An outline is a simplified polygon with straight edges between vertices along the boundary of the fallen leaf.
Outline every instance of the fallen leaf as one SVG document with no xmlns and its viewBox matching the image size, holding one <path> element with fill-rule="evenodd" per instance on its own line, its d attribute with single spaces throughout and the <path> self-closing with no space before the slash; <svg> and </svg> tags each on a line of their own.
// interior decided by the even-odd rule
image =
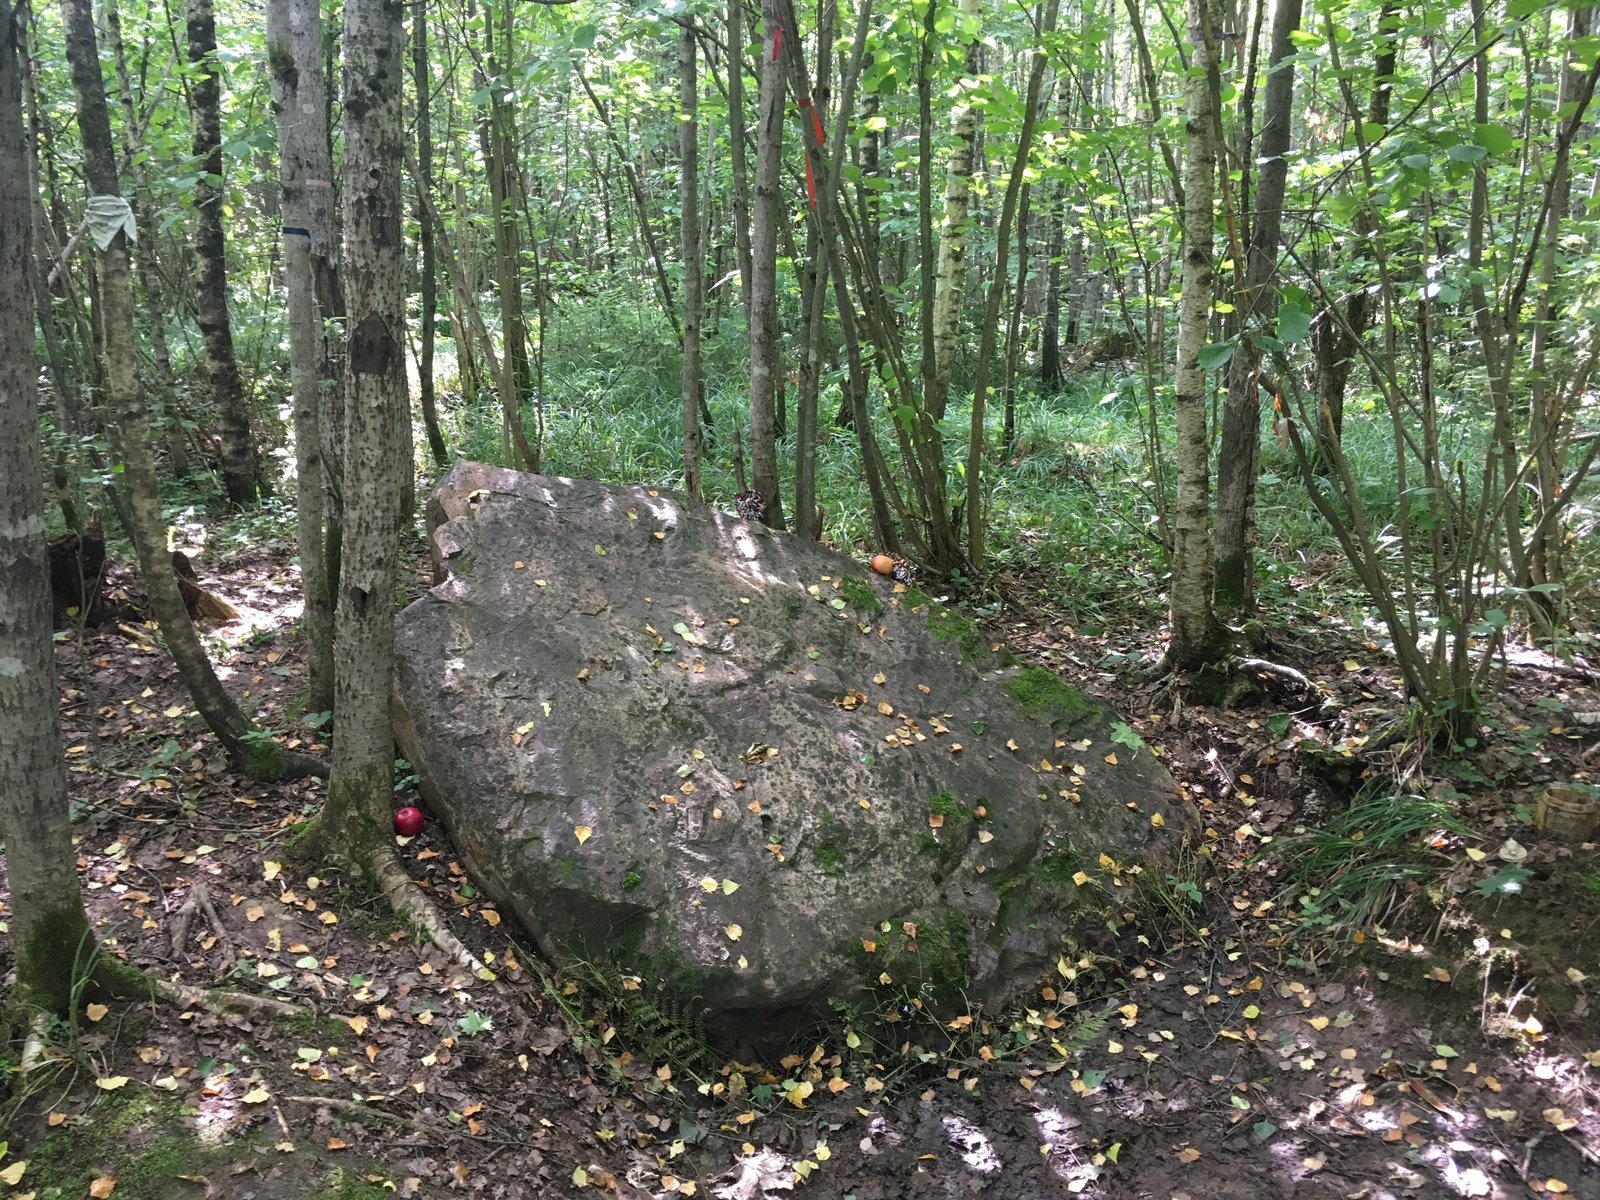
<svg viewBox="0 0 1600 1200">
<path fill-rule="evenodd" d="M 339 1137 L 335 1136 L 329 1138 L 326 1143 L 327 1150 L 336 1151 L 343 1150 L 348 1148 L 348 1144 Z"/>
<path fill-rule="evenodd" d="M 129 1081 L 129 1077 L 119 1075 L 101 1078 L 96 1080 L 97 1086 L 103 1090 L 111 1091 L 123 1088 Z"/>
<path fill-rule="evenodd" d="M 107 1005 L 96 1003 L 91 1003 L 86 1008 L 85 1013 L 88 1019 L 92 1022 L 97 1022 L 101 1020 L 108 1014 L 109 1010 Z"/>
<path fill-rule="evenodd" d="M 258 1104 L 263 1103 L 270 1098 L 270 1093 L 265 1087 L 257 1087 L 248 1092 L 241 1098 L 243 1103 L 248 1104 Z"/>
<path fill-rule="evenodd" d="M 16 1186 L 20 1181 L 28 1166 L 28 1160 L 21 1160 L 0 1171 L 0 1181 L 10 1186 Z"/>
<path fill-rule="evenodd" d="M 736 923 L 730 923 L 724 927 L 724 931 L 729 940 L 734 941 L 738 941 L 742 936 L 743 931 L 741 926 Z"/>
<path fill-rule="evenodd" d="M 574 833 L 577 841 L 581 846 L 589 839 L 593 832 L 591 827 L 583 825 L 574 826 Z"/>
<path fill-rule="evenodd" d="M 1556 1107 L 1545 1108 L 1541 1114 L 1545 1121 L 1555 1127 L 1558 1131 L 1565 1132 L 1575 1128 L 1579 1122 L 1566 1115 L 1562 1108 Z"/>
<path fill-rule="evenodd" d="M 369 1023 L 368 1018 L 362 1014 L 345 1018 L 346 1023 L 357 1036 L 363 1035 L 368 1027 Z"/>
</svg>

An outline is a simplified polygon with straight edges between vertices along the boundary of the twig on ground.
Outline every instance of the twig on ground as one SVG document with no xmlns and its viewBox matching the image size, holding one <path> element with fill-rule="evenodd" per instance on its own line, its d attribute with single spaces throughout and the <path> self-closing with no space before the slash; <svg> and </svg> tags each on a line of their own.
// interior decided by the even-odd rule
<svg viewBox="0 0 1600 1200">
<path fill-rule="evenodd" d="M 333 1109 L 361 1117 L 373 1117 L 409 1128 L 418 1133 L 448 1138 L 452 1135 L 451 1131 L 440 1126 L 433 1125 L 417 1117 L 407 1117 L 386 1111 L 362 1101 L 332 1097 L 304 1095 L 283 1096 L 285 1102 Z"/>
</svg>

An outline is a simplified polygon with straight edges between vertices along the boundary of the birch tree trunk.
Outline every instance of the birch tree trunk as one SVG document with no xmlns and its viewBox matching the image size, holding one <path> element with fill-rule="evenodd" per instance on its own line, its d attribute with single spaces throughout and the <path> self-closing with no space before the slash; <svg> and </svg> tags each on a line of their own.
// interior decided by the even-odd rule
<svg viewBox="0 0 1600 1200">
<path fill-rule="evenodd" d="M 138 378 L 127 236 L 119 230 L 104 249 L 95 252 L 99 284 L 98 308 L 103 331 L 109 408 L 115 424 L 115 446 L 122 460 L 130 532 L 151 611 L 194 704 L 239 770 L 258 778 L 284 778 L 323 773 L 320 760 L 288 751 L 256 729 L 221 685 L 190 620 L 171 567 L 144 396 Z M 62 0 L 61 8 L 75 95 L 85 178 L 90 194 L 120 197 L 116 160 L 90 0 Z"/>
<path fill-rule="evenodd" d="M 946 171 L 945 194 L 932 322 L 934 365 L 927 377 L 926 402 L 935 422 L 944 416 L 959 333 L 966 267 L 966 248 L 978 113 L 966 89 L 976 87 L 983 44 L 978 30 L 982 0 L 959 0 L 959 23 L 974 25 L 966 53 L 962 85 L 965 95 L 957 103 L 952 120 L 951 152 Z"/>
<path fill-rule="evenodd" d="M 393 661 L 394 603 L 404 462 L 402 426 L 409 414 L 404 366 L 404 268 L 402 179 L 407 155 L 400 120 L 405 41 L 402 19 L 404 0 L 347 0 L 344 10 L 344 83 L 345 143 L 342 184 L 345 248 L 343 281 L 349 325 L 345 381 L 344 539 L 336 619 L 334 760 L 326 807 L 308 845 L 347 855 L 370 870 L 389 832 L 394 747 L 389 705 Z"/>
<path fill-rule="evenodd" d="M 729 0 L 726 20 L 728 44 L 727 60 L 731 185 L 731 206 L 734 224 L 736 257 L 740 276 L 741 297 L 746 319 L 747 335 L 753 335 L 754 327 L 751 305 L 753 269 L 746 150 L 744 90 L 744 8 L 742 0 Z"/>
<path fill-rule="evenodd" d="M 267 56 L 277 125 L 290 350 L 290 367 L 296 459 L 298 545 L 308 651 L 310 710 L 325 713 L 333 707 L 334 675 L 332 651 L 334 598 L 325 548 L 326 494 L 321 423 L 321 325 L 317 311 L 312 254 L 318 235 L 332 236 L 316 219 L 309 184 L 323 168 L 325 89 L 321 52 L 320 6 L 316 0 L 268 0 L 266 16 Z"/>
<path fill-rule="evenodd" d="M 1184 249 L 1174 395 L 1176 494 L 1173 516 L 1173 553 L 1169 595 L 1171 630 L 1167 659 L 1176 672 L 1191 672 L 1215 660 L 1226 647 L 1225 636 L 1212 612 L 1212 559 L 1205 373 L 1198 360 L 1207 340 L 1213 278 L 1213 209 L 1217 151 L 1209 76 L 1217 61 L 1216 38 L 1212 36 L 1210 0 L 1189 0 L 1189 25 L 1195 39 L 1193 66 L 1187 77 L 1186 145 L 1183 168 L 1184 213 L 1183 222 Z"/>
<path fill-rule="evenodd" d="M 751 239 L 752 259 L 750 310 L 750 428 L 752 489 L 760 494 L 763 507 L 760 519 L 770 527 L 782 528 L 784 523 L 778 473 L 775 421 L 775 388 L 778 372 L 776 266 L 781 214 L 781 160 L 785 85 L 784 69 L 773 42 L 781 27 L 777 0 L 762 0 L 761 10 L 764 35 L 760 58 L 760 90 Z"/>
<path fill-rule="evenodd" d="M 60 726 L 60 699 L 56 682 L 37 407 L 34 327 L 29 304 L 33 177 L 19 169 L 0 171 L 0 294 L 8 298 L 0 308 L 0 835 L 5 841 L 10 911 L 10 938 L 15 957 L 17 1000 L 59 1014 L 70 1006 L 75 958 L 91 941 L 75 867 Z M 9 0 L 0 0 L 0 161 L 17 165 L 25 161 L 21 100 L 22 62 L 17 47 L 22 20 Z"/>
<path fill-rule="evenodd" d="M 698 413 L 701 384 L 701 340 L 704 309 L 704 269 L 699 208 L 698 48 L 692 23 L 686 20 L 679 31 L 678 57 L 680 98 L 678 131 L 680 166 L 680 231 L 683 268 L 683 341 L 681 383 L 681 414 L 685 496 L 692 501 L 702 501 L 701 456 L 703 442 Z"/>
<path fill-rule="evenodd" d="M 197 319 L 204 345 L 208 376 L 222 452 L 223 481 L 230 504 L 243 507 L 256 502 L 258 491 L 265 487 L 231 335 L 222 210 L 223 186 L 220 126 L 220 89 L 214 17 L 211 0 L 189 0 L 187 12 L 188 58 L 194 71 L 189 90 L 193 131 L 192 150 L 200 173 L 194 192 L 196 215 L 194 246 L 197 262 Z"/>
<path fill-rule="evenodd" d="M 438 270 L 433 229 L 420 196 L 415 208 L 421 262 L 419 272 L 420 341 L 417 355 L 420 403 L 431 455 L 436 466 L 442 469 L 449 465 L 449 453 L 439 424 L 434 373 Z M 417 156 L 421 174 L 417 188 L 431 191 L 433 176 L 433 149 L 430 106 L 431 85 L 429 63 L 426 0 L 416 0 L 413 10 L 412 50 L 416 113 Z"/>
<path fill-rule="evenodd" d="M 1214 601 L 1221 608 L 1247 610 L 1253 607 L 1253 510 L 1260 449 L 1259 352 L 1247 343 L 1236 350 L 1230 362 L 1218 463 Z M 1234 301 L 1245 336 L 1264 329 L 1276 310 L 1277 290 L 1274 285 L 1287 175 L 1294 85 L 1293 36 L 1300 24 L 1302 0 L 1278 0 L 1274 20 L 1259 153 L 1260 168 L 1246 257 L 1245 296 Z"/>
<path fill-rule="evenodd" d="M 173 475 L 181 479 L 189 473 L 189 458 L 185 432 L 181 424 L 173 380 L 166 327 L 166 313 L 152 236 L 137 242 L 135 249 L 136 274 L 144 303 L 152 359 L 153 375 L 165 446 Z M 154 201 L 139 151 L 141 138 L 132 82 L 122 37 L 119 8 L 115 0 L 107 0 L 103 10 L 108 42 L 114 60 L 123 117 L 123 143 L 133 185 L 132 207 L 138 227 L 154 230 Z"/>
</svg>

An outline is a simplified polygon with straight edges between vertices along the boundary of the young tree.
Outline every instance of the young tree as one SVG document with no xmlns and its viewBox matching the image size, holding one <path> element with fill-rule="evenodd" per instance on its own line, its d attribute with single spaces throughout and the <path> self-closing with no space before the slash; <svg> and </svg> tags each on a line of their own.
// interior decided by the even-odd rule
<svg viewBox="0 0 1600 1200">
<path fill-rule="evenodd" d="M 934 360 L 930 371 L 925 371 L 926 402 L 935 422 L 943 419 L 960 330 L 966 271 L 966 248 L 978 113 L 971 91 L 977 88 L 983 45 L 980 30 L 981 0 L 960 0 L 958 21 L 964 34 L 970 30 L 961 89 L 953 117 L 950 157 L 947 164 L 943 215 L 932 322 Z"/>
<path fill-rule="evenodd" d="M 288 313 L 297 488 L 297 529 L 308 655 L 310 706 L 315 713 L 332 711 L 334 687 L 333 642 L 334 589 L 325 548 L 326 484 L 323 455 L 321 355 L 322 325 L 317 309 L 313 249 L 334 237 L 327 198 L 318 206 L 313 195 L 330 192 L 320 14 L 318 0 L 268 0 L 266 38 L 274 108 L 277 118 Z"/>
<path fill-rule="evenodd" d="M 431 76 L 428 57 L 428 24 L 426 0 L 415 0 L 412 17 L 412 56 L 416 117 L 417 156 L 420 172 L 414 216 L 418 226 L 419 263 L 419 347 L 417 353 L 420 404 L 431 454 L 436 466 L 442 469 L 449 465 L 449 455 L 439 423 L 434 372 L 438 270 L 433 229 L 421 192 L 431 192 L 433 184 L 433 148 L 431 114 Z"/>
<path fill-rule="evenodd" d="M 223 480 L 230 504 L 242 507 L 255 503 L 258 490 L 265 486 L 231 334 L 223 216 L 223 165 L 220 126 L 220 85 L 214 15 L 211 0 L 189 0 L 187 11 L 188 56 L 194 72 L 189 90 L 193 127 L 192 149 L 200 173 L 194 188 L 196 222 L 193 242 L 197 261 L 197 319 L 204 345 L 208 376 L 222 450 Z"/>
<path fill-rule="evenodd" d="M 779 486 L 776 438 L 775 388 L 780 368 L 778 339 L 777 264 L 780 221 L 783 213 L 781 168 L 785 86 L 784 69 L 777 42 L 781 21 L 777 0 L 761 0 L 763 39 L 760 56 L 759 97 L 751 241 L 752 267 L 750 286 L 750 434 L 753 490 L 759 493 L 764 506 L 760 517 L 767 525 L 781 529 L 784 524 L 781 492 Z"/>
<path fill-rule="evenodd" d="M 93 946 L 77 878 L 66 787 L 51 623 L 50 572 L 44 537 L 44 511 L 36 389 L 37 373 L 30 282 L 32 179 L 21 169 L 0 170 L 0 295 L 8 298 L 0 307 L 0 837 L 4 837 L 11 912 L 10 939 L 15 953 L 18 1001 L 54 1012 L 65 1011 L 71 1000 L 75 964 Z M 10 0 L 0 0 L 0 162 L 19 164 L 25 161 L 21 100 L 22 65 L 17 45 L 22 19 Z"/>
<path fill-rule="evenodd" d="M 335 628 L 334 760 L 327 804 L 309 845 L 346 854 L 371 872 L 386 843 L 392 798 L 393 738 L 388 706 L 393 662 L 394 606 L 403 470 L 401 426 L 409 413 L 404 368 L 404 258 L 401 180 L 407 159 L 400 118 L 404 47 L 403 0 L 347 0 L 344 12 L 344 151 L 342 184 L 345 248 L 342 280 L 349 324 L 345 387 L 344 535 Z"/>
<path fill-rule="evenodd" d="M 285 778 L 324 773 L 319 759 L 289 751 L 260 732 L 222 687 L 191 622 L 171 566 L 145 402 L 137 372 L 136 344 L 130 282 L 129 239 L 131 214 L 121 197 L 116 159 L 90 0 L 62 0 L 61 7 L 77 108 L 77 117 L 91 206 L 108 228 L 95 240 L 99 287 L 97 306 L 103 335 L 108 395 L 129 513 L 129 529 L 152 613 L 197 709 L 239 769 L 257 778 Z"/>
<path fill-rule="evenodd" d="M 701 461 L 702 436 L 698 412 L 701 383 L 701 335 L 704 312 L 704 256 L 701 240 L 699 200 L 698 48 L 692 20 L 685 19 L 679 30 L 678 53 L 680 119 L 678 126 L 680 182 L 680 235 L 683 266 L 683 349 L 681 383 L 681 413 L 685 495 L 692 501 L 702 500 Z"/>
<path fill-rule="evenodd" d="M 1245 266 L 1245 295 L 1234 300 L 1244 338 L 1228 365 L 1228 384 L 1218 456 L 1217 511 L 1214 584 L 1216 605 L 1225 609 L 1250 609 L 1254 603 L 1252 546 L 1254 501 L 1260 446 L 1260 352 L 1249 340 L 1273 314 L 1278 293 L 1275 284 L 1287 173 L 1294 83 L 1294 35 L 1299 29 L 1302 0 L 1278 0 L 1274 18 L 1259 156 L 1260 167 Z"/>
<path fill-rule="evenodd" d="M 1174 397 L 1177 485 L 1173 517 L 1173 548 L 1169 596 L 1171 633 L 1166 657 L 1174 672 L 1192 672 L 1216 660 L 1227 647 L 1226 634 L 1212 612 L 1212 552 L 1205 372 L 1199 358 L 1207 342 L 1213 282 L 1213 215 L 1217 146 L 1209 73 L 1216 68 L 1218 53 L 1210 0 L 1189 0 L 1189 24 L 1194 36 L 1194 66 L 1187 77 L 1186 146 L 1184 161 L 1183 266 Z"/>
</svg>

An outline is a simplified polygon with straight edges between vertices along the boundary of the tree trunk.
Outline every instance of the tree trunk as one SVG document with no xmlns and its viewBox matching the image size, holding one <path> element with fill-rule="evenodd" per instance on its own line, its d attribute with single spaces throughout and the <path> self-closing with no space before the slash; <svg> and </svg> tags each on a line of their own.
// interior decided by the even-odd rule
<svg viewBox="0 0 1600 1200">
<path fill-rule="evenodd" d="M 1212 609 L 1212 559 L 1205 373 L 1198 360 L 1207 340 L 1213 278 L 1213 208 L 1217 150 L 1209 75 L 1218 61 L 1209 0 L 1189 0 L 1189 25 L 1194 34 L 1194 66 L 1187 78 L 1186 149 L 1184 159 L 1183 267 L 1174 397 L 1176 435 L 1174 451 L 1177 481 L 1173 520 L 1173 552 L 1169 594 L 1171 632 L 1167 659 L 1176 672 L 1192 672 L 1215 660 L 1226 642 Z"/>
<path fill-rule="evenodd" d="M 935 422 L 944 417 L 959 332 L 965 280 L 967 236 L 978 112 L 969 94 L 958 100 L 953 116 L 950 157 L 947 166 L 944 205 L 932 323 L 934 361 L 932 371 L 926 377 L 926 403 Z M 982 41 L 978 27 L 982 0 L 959 0 L 958 25 L 974 25 L 966 51 L 963 83 L 975 86 L 981 65 Z"/>
<path fill-rule="evenodd" d="M 194 246 L 197 263 L 196 312 L 204 345 L 208 377 L 222 451 L 223 482 L 230 504 L 241 507 L 254 504 L 265 487 L 231 335 L 223 226 L 222 145 L 220 131 L 220 74 L 217 68 L 215 24 L 211 0 L 188 0 L 187 19 L 188 58 L 193 70 L 189 90 L 193 132 L 192 148 L 199 174 L 194 193 L 196 216 Z"/>
<path fill-rule="evenodd" d="M 805 314 L 797 391 L 794 465 L 795 475 L 795 533 L 806 540 L 818 540 L 822 532 L 822 517 L 816 495 L 816 459 L 819 419 L 818 406 L 827 330 L 826 309 L 829 271 L 823 237 L 821 206 L 832 204 L 817 193 L 833 188 L 833 178 L 816 179 L 816 169 L 808 166 L 808 199 L 811 205 L 811 218 L 807 223 L 807 246 L 803 282 Z M 798 104 L 803 144 L 814 142 L 821 151 L 821 124 L 829 88 L 835 4 L 824 4 L 816 33 L 818 52 L 815 89 Z M 831 222 L 827 222 L 829 237 L 833 236 Z"/>
<path fill-rule="evenodd" d="M 728 42 L 727 62 L 731 182 L 731 200 L 742 303 L 746 317 L 747 337 L 754 334 L 751 305 L 753 273 L 746 149 L 744 90 L 744 0 L 728 0 L 726 23 Z"/>
<path fill-rule="evenodd" d="M 318 228 L 308 185 L 319 178 L 326 139 L 322 126 L 326 82 L 322 75 L 320 7 L 316 0 L 269 0 L 266 15 L 267 56 L 277 123 L 286 278 L 297 483 L 297 529 L 307 645 L 311 712 L 331 712 L 334 692 L 333 637 L 333 600 L 325 548 L 326 500 L 322 429 L 321 322 L 318 318 L 312 256 L 319 235 L 332 236 L 328 228 Z"/>
<path fill-rule="evenodd" d="M 132 207 L 138 227 L 152 233 L 135 246 L 137 278 L 144 302 L 162 436 L 173 475 L 180 480 L 188 475 L 190 467 L 186 433 L 182 426 L 174 387 L 166 327 L 166 316 L 154 243 L 154 201 L 140 154 L 139 122 L 121 29 L 120 16 L 116 0 L 106 0 L 104 14 L 109 47 L 114 60 L 123 115 L 124 151 L 133 183 Z"/>
<path fill-rule="evenodd" d="M 1324 311 L 1314 320 L 1311 336 L 1313 357 L 1317 365 L 1315 386 L 1318 420 L 1318 466 L 1329 471 L 1334 460 L 1333 446 L 1341 440 L 1347 380 L 1359 351 L 1359 339 L 1365 332 L 1372 317 L 1372 300 L 1369 289 L 1358 279 L 1346 299 L 1343 323 Z M 1382 40 L 1374 62 L 1374 78 L 1367 122 L 1387 126 L 1397 58 L 1398 37 L 1390 22 L 1397 11 L 1397 0 L 1385 0 L 1376 23 Z M 1358 206 L 1351 228 L 1356 246 L 1381 235 L 1369 202 Z M 1350 111 L 1349 119 L 1358 120 L 1358 114 Z"/>
<path fill-rule="evenodd" d="M 420 403 L 431 454 L 436 466 L 442 469 L 449 465 L 449 454 L 439 423 L 434 375 L 437 296 L 437 265 L 433 229 L 419 196 L 414 216 L 417 222 L 421 261 L 419 279 L 420 343 L 417 355 Z M 433 175 L 433 152 L 430 107 L 431 86 L 428 54 L 426 0 L 415 0 L 413 11 L 412 47 L 416 113 L 417 158 L 422 175 L 416 186 L 422 190 L 431 190 Z"/>
<path fill-rule="evenodd" d="M 283 778 L 320 773 L 320 761 L 284 750 L 275 740 L 257 731 L 221 685 L 190 620 L 172 570 L 143 395 L 138 381 L 127 236 L 120 229 L 95 257 L 99 270 L 99 308 L 104 332 L 109 401 L 116 428 L 116 448 L 121 455 L 131 535 L 151 611 L 195 705 L 238 769 L 257 778 Z M 86 184 L 91 194 L 118 198 L 120 189 L 90 0 L 61 0 L 67 52 L 74 86 Z"/>
<path fill-rule="evenodd" d="M 1562 502 L 1560 479 L 1563 451 L 1558 437 L 1569 414 L 1563 412 L 1563 388 L 1550 376 L 1548 358 L 1559 307 L 1557 300 L 1558 253 L 1561 230 L 1571 206 L 1572 183 L 1570 165 L 1560 158 L 1548 187 L 1550 198 L 1543 232 L 1534 312 L 1530 333 L 1530 399 L 1527 443 L 1534 457 L 1533 480 L 1536 498 L 1529 520 L 1537 529 L 1553 509 Z M 1529 579 L 1530 584 L 1563 583 L 1565 571 L 1562 561 L 1563 530 L 1553 523 L 1535 538 L 1530 548 Z M 1583 88 L 1583 72 L 1569 61 L 1560 78 L 1557 109 L 1560 113 L 1576 101 Z M 1567 40 L 1569 45 L 1588 37 L 1593 23 L 1593 8 L 1572 8 L 1568 14 Z M 1553 615 L 1563 606 L 1555 594 L 1540 594 Z M 1561 122 L 1555 122 L 1556 136 L 1560 136 Z"/>
<path fill-rule="evenodd" d="M 750 443 L 753 490 L 761 495 L 763 523 L 781 529 L 784 523 L 777 463 L 775 393 L 778 371 L 776 262 L 782 210 L 781 169 L 784 102 L 784 73 L 774 41 L 780 31 L 779 0 L 761 0 L 763 35 L 751 242 L 752 252 L 750 355 Z"/>
<path fill-rule="evenodd" d="M 0 837 L 4 837 L 17 1000 L 51 1012 L 64 1013 L 71 1003 L 75 969 L 93 943 L 78 884 L 64 768 L 52 628 L 36 391 L 35 336 L 29 305 L 33 178 L 16 167 L 0 172 L 0 294 L 8 299 L 0 308 Z M 9 0 L 0 0 L 0 161 L 15 165 L 25 161 L 21 100 L 22 62 L 17 48 L 22 19 Z"/>
<path fill-rule="evenodd" d="M 978 357 L 975 366 L 966 476 L 968 493 L 967 506 L 968 531 L 967 554 L 973 570 L 981 570 L 984 564 L 987 499 L 983 476 L 985 456 L 985 417 L 989 377 L 995 349 L 1001 306 L 1007 282 L 1006 275 L 1011 228 L 1020 207 L 1024 209 L 1023 222 L 1025 227 L 1026 170 L 1029 160 L 1046 63 L 1043 41 L 1054 33 L 1060 0 L 1044 0 L 1039 43 L 1033 53 L 1015 154 L 1004 195 L 995 236 L 995 262 L 982 321 Z"/>
<path fill-rule="evenodd" d="M 690 501 L 703 500 L 701 472 L 702 435 L 698 413 L 701 384 L 701 340 L 704 309 L 704 258 L 701 242 L 699 204 L 698 49 L 692 23 L 686 20 L 680 28 L 678 50 L 680 105 L 678 129 L 680 168 L 681 251 L 683 263 L 683 341 L 681 380 L 681 422 L 685 494 Z"/>
<path fill-rule="evenodd" d="M 1230 361 L 1218 463 L 1216 544 L 1215 549 L 1215 603 L 1222 609 L 1250 610 L 1254 604 L 1252 552 L 1254 495 L 1259 462 L 1260 410 L 1258 395 L 1260 352 L 1248 341 L 1251 335 L 1266 328 L 1276 310 L 1277 289 L 1272 285 L 1277 263 L 1290 142 L 1296 48 L 1291 40 L 1301 21 L 1301 0 L 1278 0 L 1274 21 L 1259 156 L 1260 168 L 1246 259 L 1245 296 L 1234 300 L 1243 339 Z"/>
<path fill-rule="evenodd" d="M 490 90 L 489 104 L 480 122 L 480 144 L 490 187 L 492 231 L 495 254 L 495 276 L 501 320 L 502 353 L 506 366 L 504 375 L 514 389 L 512 395 L 502 400 L 520 415 L 521 400 L 529 387 L 530 367 L 527 351 L 527 333 L 520 289 L 520 238 L 512 205 L 515 166 L 506 160 L 514 154 L 514 145 L 504 131 L 508 116 L 498 90 L 505 86 L 501 77 L 503 67 L 496 58 L 494 43 L 495 14 L 490 6 L 483 14 L 486 57 L 490 73 L 484 82 Z M 525 470 L 533 470 L 532 461 L 519 453 L 512 465 Z M 511 439 L 510 426 L 504 432 Z"/>
<path fill-rule="evenodd" d="M 402 474 L 402 429 L 408 410 L 403 352 L 404 270 L 402 179 L 407 154 L 401 127 L 401 84 L 405 44 L 402 22 L 403 0 L 347 0 L 344 10 L 345 149 L 343 162 L 344 286 L 350 332 L 346 357 L 345 498 L 343 557 L 336 614 L 336 687 L 334 758 L 327 803 L 308 845 L 349 855 L 369 869 L 389 834 L 394 746 L 389 708 Z"/>
</svg>

